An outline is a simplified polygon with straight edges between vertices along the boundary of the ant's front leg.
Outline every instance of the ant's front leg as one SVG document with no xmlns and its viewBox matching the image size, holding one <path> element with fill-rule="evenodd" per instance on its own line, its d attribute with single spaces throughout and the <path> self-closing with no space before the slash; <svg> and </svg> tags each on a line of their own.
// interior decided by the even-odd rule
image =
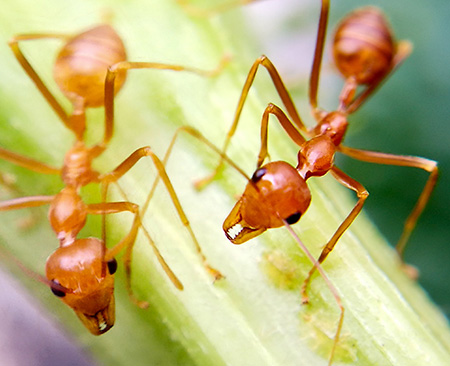
<svg viewBox="0 0 450 366">
<path fill-rule="evenodd" d="M 46 34 L 24 34 L 13 37 L 8 43 L 16 58 L 19 63 L 43 96 L 67 128 L 73 130 L 73 129 L 70 123 L 70 119 L 67 113 L 47 87 L 24 55 L 19 46 L 19 42 L 46 39 L 59 39 L 66 40 L 70 39 L 70 35 L 60 34 Z"/>
<path fill-rule="evenodd" d="M 104 202 L 97 204 L 88 204 L 88 214 L 105 215 L 123 212 L 130 212 L 135 216 L 130 230 L 126 236 L 118 243 L 108 250 L 104 244 L 103 248 L 104 252 L 103 255 L 102 270 L 103 274 L 106 273 L 107 267 L 119 253 L 125 250 L 123 258 L 124 267 L 126 275 L 126 288 L 129 296 L 133 303 L 142 308 L 146 308 L 149 303 L 137 299 L 132 290 L 131 283 L 131 268 L 132 250 L 135 243 L 139 228 L 142 226 L 139 211 L 139 205 L 127 201 L 125 202 Z M 171 279 L 177 288 L 181 290 L 183 287 L 178 279 L 169 268 L 168 274 Z M 153 242 L 150 237 L 150 242 L 153 247 Z M 161 260 L 165 263 L 164 259 Z"/>
<path fill-rule="evenodd" d="M 369 195 L 366 189 L 358 182 L 351 178 L 339 169 L 334 166 L 331 171 L 334 178 L 340 183 L 349 189 L 353 190 L 357 194 L 358 200 L 357 202 L 351 211 L 341 224 L 323 249 L 317 261 L 321 265 L 328 255 L 334 248 L 339 239 L 353 222 L 361 211 L 365 201 Z M 312 276 L 318 266 L 313 266 L 309 272 L 307 277 L 304 281 L 301 291 L 303 300 L 304 298 L 307 302 L 308 297 L 306 292 Z"/>
<path fill-rule="evenodd" d="M 114 170 L 112 172 L 104 174 L 99 177 L 101 183 L 106 185 L 115 182 L 131 169 L 142 157 L 150 157 L 158 172 L 158 177 L 162 180 L 174 206 L 181 222 L 185 227 L 191 237 L 197 251 L 206 270 L 213 276 L 215 280 L 219 279 L 223 277 L 221 273 L 207 264 L 207 260 L 202 251 L 196 236 L 194 233 L 180 202 L 171 182 L 166 172 L 163 164 L 156 154 L 152 151 L 150 147 L 142 147 L 134 152 L 126 159 Z M 170 269 L 164 260 L 151 239 L 148 239 L 159 260 L 163 268 L 176 287 L 180 287 L 180 283 L 179 281 Z M 144 204 L 145 209 L 147 204 Z"/>
<path fill-rule="evenodd" d="M 292 140 L 299 146 L 306 142 L 305 138 L 301 135 L 294 125 L 282 110 L 274 104 L 270 103 L 266 108 L 263 114 L 261 122 L 261 146 L 260 151 L 258 155 L 257 165 L 257 169 L 261 167 L 265 159 L 268 155 L 268 129 L 269 119 L 270 115 L 274 115 L 283 128 Z"/>
<path fill-rule="evenodd" d="M 237 128 L 243 108 L 249 92 L 257 73 L 259 66 L 263 66 L 268 72 L 270 77 L 281 100 L 287 111 L 287 113 L 297 128 L 308 137 L 309 133 L 298 112 L 287 89 L 284 84 L 277 70 L 270 60 L 265 55 L 261 55 L 253 64 L 249 72 L 240 96 L 232 124 L 228 132 L 221 150 L 221 154 L 225 155 L 232 138 Z M 199 189 L 201 189 L 212 181 L 218 173 L 223 163 L 223 159 L 221 158 L 213 172 L 205 178 L 197 181 L 195 185 Z"/>
</svg>

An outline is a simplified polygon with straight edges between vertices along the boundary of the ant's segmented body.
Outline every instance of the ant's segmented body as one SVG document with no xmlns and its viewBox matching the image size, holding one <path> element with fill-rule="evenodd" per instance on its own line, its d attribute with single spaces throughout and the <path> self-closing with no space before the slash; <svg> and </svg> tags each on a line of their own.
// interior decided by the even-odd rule
<svg viewBox="0 0 450 366">
<path fill-rule="evenodd" d="M 53 292 L 72 308 L 89 331 L 95 335 L 103 334 L 113 326 L 115 321 L 114 276 L 117 266 L 114 257 L 126 248 L 123 259 L 127 276 L 127 288 L 131 298 L 140 306 L 146 305 L 134 298 L 131 290 L 130 279 L 131 250 L 140 227 L 148 240 L 165 272 L 180 291 L 184 287 L 162 257 L 150 236 L 141 223 L 141 216 L 145 213 L 152 190 L 143 208 L 132 202 L 107 202 L 106 198 L 109 184 L 115 183 L 143 157 L 150 157 L 158 172 L 157 180 L 162 179 L 182 224 L 186 227 L 205 268 L 216 279 L 221 278 L 221 273 L 209 266 L 175 192 L 162 162 L 148 146 L 138 149 L 109 173 L 98 173 L 92 166 L 93 161 L 106 150 L 114 132 L 114 97 L 124 83 L 127 69 L 154 69 L 191 72 L 202 75 L 210 75 L 214 73 L 181 66 L 146 62 L 128 62 L 123 42 L 110 25 L 100 25 L 74 36 L 47 34 L 27 34 L 14 37 L 9 44 L 16 58 L 65 126 L 74 133 L 76 140 L 65 155 L 62 168 L 57 168 L 7 150 L 0 148 L 0 158 L 38 173 L 60 175 L 65 187 L 56 195 L 23 197 L 0 202 L 0 211 L 50 205 L 48 219 L 61 245 L 49 257 L 46 264 L 46 278 L 38 278 L 49 285 Z M 19 42 L 47 38 L 61 39 L 66 42 L 57 56 L 54 67 L 54 78 L 59 88 L 72 104 L 72 112 L 68 114 L 43 82 L 19 48 Z M 111 248 L 106 248 L 105 218 L 102 227 L 102 238 L 78 238 L 79 231 L 85 226 L 87 215 L 104 215 L 129 211 L 134 217 L 131 229 L 125 237 Z M 86 147 L 84 136 L 86 128 L 86 108 L 105 107 L 104 136 L 100 143 Z M 90 183 L 100 184 L 103 202 L 86 204 L 80 194 L 80 189 Z"/>
<path fill-rule="evenodd" d="M 312 177 L 320 177 L 330 172 L 337 181 L 357 194 L 358 201 L 325 246 L 304 282 L 301 290 L 303 303 L 309 301 L 306 291 L 315 269 L 321 270 L 321 264 L 333 249 L 339 239 L 359 214 L 368 195 L 365 188 L 334 165 L 335 153 L 340 152 L 356 159 L 373 163 L 414 167 L 431 173 L 415 207 L 408 218 L 396 249 L 400 255 L 413 229 L 433 190 L 438 175 L 437 162 L 423 158 L 388 154 L 345 147 L 342 143 L 348 124 L 348 116 L 359 108 L 373 93 L 377 88 L 410 54 L 412 47 L 408 41 L 396 42 L 382 12 L 374 7 L 364 7 L 352 12 L 338 25 L 333 42 L 333 56 L 335 65 L 345 80 L 336 110 L 329 112 L 319 109 L 317 99 L 320 72 L 328 19 L 329 0 L 322 0 L 315 50 L 309 85 L 309 100 L 316 125 L 309 129 L 303 122 L 277 70 L 270 60 L 264 55 L 256 60 L 250 70 L 242 90 L 232 125 L 228 132 L 222 150 L 224 155 L 236 130 L 245 101 L 260 65 L 267 70 L 287 112 L 270 103 L 263 113 L 261 124 L 261 146 L 256 164 L 257 168 L 240 198 L 224 222 L 223 229 L 228 239 L 235 244 L 240 244 L 259 235 L 267 229 L 286 226 L 300 245 L 304 246 L 289 226 L 300 220 L 310 204 L 312 198 L 306 181 Z M 282 161 L 277 161 L 262 165 L 268 156 L 268 124 L 270 115 L 274 115 L 288 135 L 299 147 L 296 167 Z M 341 328 L 344 310 L 336 290 L 322 273 L 341 310 L 341 315 L 329 361 L 331 365 Z M 222 160 L 210 176 L 196 183 L 200 188 L 215 177 L 221 165 Z"/>
</svg>

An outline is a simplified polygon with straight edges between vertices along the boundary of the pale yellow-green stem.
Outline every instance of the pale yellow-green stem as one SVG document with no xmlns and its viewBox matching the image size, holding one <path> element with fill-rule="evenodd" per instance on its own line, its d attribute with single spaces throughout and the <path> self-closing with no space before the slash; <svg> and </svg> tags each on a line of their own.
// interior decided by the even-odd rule
<svg viewBox="0 0 450 366">
<path fill-rule="evenodd" d="M 226 278 L 215 283 L 204 269 L 188 233 L 180 222 L 167 193 L 160 183 L 143 221 L 167 262 L 184 286 L 184 291 L 178 291 L 164 274 L 144 237 L 140 235 L 134 251 L 132 283 L 137 296 L 151 305 L 145 311 L 131 304 L 124 289 L 124 273 L 117 274 L 117 324 L 105 335 L 93 338 L 82 326 L 73 313 L 39 283 L 27 281 L 29 287 L 76 337 L 79 343 L 105 365 L 160 365 L 249 366 L 326 365 L 338 321 L 339 312 L 332 295 L 321 277 L 315 275 L 311 284 L 309 305 L 301 305 L 299 289 L 311 264 L 284 228 L 274 229 L 241 246 L 233 246 L 222 233 L 221 224 L 247 182 L 231 168 L 225 168 L 219 178 L 201 192 L 196 192 L 190 182 L 209 173 L 218 157 L 191 137 L 182 137 L 175 147 L 166 169 L 210 265 L 222 272 Z M 216 67 L 224 55 L 231 55 L 231 62 L 218 77 L 206 78 L 191 74 L 152 70 L 131 70 L 124 88 L 117 97 L 115 134 L 108 149 L 96 165 L 101 172 L 111 170 L 137 148 L 148 145 L 162 158 L 176 128 L 186 124 L 197 128 L 216 145 L 221 145 L 232 116 L 248 68 L 259 53 L 254 50 L 238 9 L 209 19 L 190 17 L 172 0 L 96 1 L 81 0 L 71 3 L 54 0 L 46 0 L 39 4 L 22 0 L 3 6 L 0 17 L 0 146 L 57 166 L 74 138 L 58 120 L 15 61 L 5 42 L 14 34 L 49 31 L 70 33 L 98 23 L 104 13 L 112 14 L 112 23 L 124 40 L 130 60 L 179 64 L 210 70 Z M 393 251 L 362 213 L 345 234 L 322 266 L 341 297 L 346 310 L 341 337 L 334 360 L 336 365 L 447 365 L 450 358 L 450 334 L 446 321 L 420 288 L 401 271 Z M 350 210 L 356 199 L 329 177 L 311 182 L 313 205 L 294 229 L 315 256 Z M 0 238 L 2 247 L 7 247 L 34 270 L 43 273 L 45 258 L 58 244 L 45 218 L 45 209 L 28 230 L 18 227 L 20 219 L 32 215 L 30 210 L 1 214 Z M 258 98 L 271 92 L 269 80 L 261 77 L 251 94 L 242 117 L 242 124 L 229 150 L 230 155 L 250 176 L 256 162 L 259 136 L 259 123 L 266 101 Z M 143 204 L 156 172 L 150 161 L 142 161 L 120 181 L 121 186 L 131 201 Z M 1 162 L 2 171 L 13 175 L 23 195 L 55 193 L 61 185 L 57 177 L 43 177 Z M 28 43 L 24 50 L 52 90 L 57 90 L 51 79 L 51 66 L 58 41 Z M 270 157 L 295 162 L 296 150 L 279 127 L 270 130 Z M 132 218 L 125 213 L 109 219 L 109 240 L 115 243 L 129 228 Z M 102 137 L 102 110 L 88 113 L 89 141 L 94 142 Z M 91 220 L 81 235 L 100 236 L 100 221 Z M 95 202 L 99 197 L 96 187 L 86 187 L 87 201 Z"/>
</svg>

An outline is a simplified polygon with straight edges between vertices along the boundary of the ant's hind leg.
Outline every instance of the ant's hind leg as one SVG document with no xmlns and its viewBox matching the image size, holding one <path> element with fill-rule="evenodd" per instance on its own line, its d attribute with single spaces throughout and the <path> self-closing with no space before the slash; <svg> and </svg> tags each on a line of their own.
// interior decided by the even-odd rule
<svg viewBox="0 0 450 366">
<path fill-rule="evenodd" d="M 183 126 L 178 128 L 173 137 L 170 143 L 163 160 L 158 162 L 160 174 L 156 177 L 152 187 L 147 197 L 146 201 L 142 206 L 141 215 L 144 216 L 156 188 L 160 179 L 167 179 L 165 183 L 167 188 L 169 184 L 171 185 L 164 168 L 173 150 L 174 145 L 181 133 L 186 133 L 208 147 L 212 151 L 220 156 L 222 160 L 226 162 L 248 181 L 250 179 L 243 170 L 224 154 L 213 144 L 207 139 L 196 129 L 188 126 Z M 178 211 L 179 215 L 190 234 L 195 245 L 197 251 L 205 267 L 216 279 L 220 279 L 222 276 L 219 271 L 209 266 L 205 257 L 185 215 L 177 198 L 176 200 L 172 200 Z M 172 186 L 173 197 L 176 197 Z"/>
<path fill-rule="evenodd" d="M 429 177 L 417 201 L 415 206 L 406 220 L 402 234 L 397 244 L 396 249 L 399 255 L 402 260 L 404 249 L 411 234 L 416 225 L 417 221 L 428 202 L 436 184 L 438 176 L 438 169 L 437 162 L 432 160 L 419 157 L 396 155 L 377 152 L 355 149 L 340 145 L 339 151 L 355 159 L 371 163 L 411 167 L 422 169 L 429 173 Z"/>
<path fill-rule="evenodd" d="M 114 98 L 115 92 L 115 81 L 117 76 L 122 73 L 135 69 L 147 69 L 173 71 L 180 72 L 188 72 L 206 77 L 213 77 L 219 74 L 224 67 L 229 61 L 228 57 L 224 57 L 216 68 L 212 70 L 204 70 L 196 68 L 179 65 L 149 62 L 135 62 L 123 61 L 110 66 L 107 71 L 107 74 L 105 80 L 105 98 L 104 102 L 105 108 L 105 114 L 104 121 L 105 129 L 103 141 L 100 146 L 106 146 L 112 137 L 114 128 L 114 108 L 115 102 Z"/>
<path fill-rule="evenodd" d="M 318 103 L 317 99 L 318 93 L 318 89 L 323 53 L 326 34 L 328 20 L 329 6 L 329 0 L 322 0 L 321 9 L 318 27 L 315 49 L 313 63 L 310 75 L 309 86 L 309 102 L 312 109 L 313 114 L 317 120 L 320 120 L 320 116 L 321 112 L 318 108 Z"/>
<path fill-rule="evenodd" d="M 16 58 L 19 63 L 43 96 L 67 128 L 75 132 L 78 137 L 80 132 L 75 131 L 71 125 L 69 116 L 47 87 L 24 55 L 19 46 L 19 42 L 26 41 L 46 39 L 59 39 L 66 40 L 70 38 L 70 35 L 58 34 L 25 34 L 21 35 L 18 35 L 12 38 L 8 43 Z"/>
<path fill-rule="evenodd" d="M 331 282 L 323 269 L 320 263 L 313 256 L 302 242 L 290 225 L 285 221 L 287 220 L 282 220 L 285 226 L 288 231 L 293 237 L 299 246 L 302 250 L 307 256 L 314 265 L 313 269 L 317 269 L 333 296 L 340 311 L 340 314 L 335 334 L 334 339 L 333 345 L 329 357 L 329 361 L 328 366 L 332 364 L 334 356 L 339 340 L 344 318 L 345 309 L 343 305 L 340 297 L 335 286 Z M 305 293 L 302 293 L 302 303 L 306 304 L 309 300 Z"/>
<path fill-rule="evenodd" d="M 384 74 L 373 83 L 371 84 L 357 96 L 349 103 L 345 106 L 344 111 L 348 114 L 354 113 L 357 109 L 366 102 L 369 98 L 388 77 L 395 71 L 412 52 L 412 44 L 408 41 L 402 41 L 397 44 L 397 50 L 395 55 L 391 66 L 385 74 Z"/>
<path fill-rule="evenodd" d="M 216 279 L 222 278 L 222 276 L 219 271 L 213 268 L 207 264 L 206 258 L 203 253 L 196 237 L 189 222 L 171 182 L 166 172 L 163 164 L 150 147 L 142 147 L 134 152 L 126 159 L 113 171 L 99 177 L 100 181 L 104 184 L 115 182 L 127 172 L 143 157 L 150 157 L 158 172 L 158 179 L 162 179 L 166 189 L 177 212 L 179 218 L 191 237 L 192 240 L 206 270 Z M 176 287 L 179 287 L 179 281 L 174 281 L 175 275 L 170 271 L 171 274 L 167 273 L 174 283 Z M 167 265 L 159 255 L 160 262 L 164 269 L 168 269 Z M 144 215 L 149 199 L 147 201 L 143 206 L 142 215 Z M 153 241 L 151 239 L 149 243 L 153 245 Z M 149 195 L 151 195 L 154 189 L 152 189 Z M 153 248 L 156 252 L 156 247 Z"/>
</svg>

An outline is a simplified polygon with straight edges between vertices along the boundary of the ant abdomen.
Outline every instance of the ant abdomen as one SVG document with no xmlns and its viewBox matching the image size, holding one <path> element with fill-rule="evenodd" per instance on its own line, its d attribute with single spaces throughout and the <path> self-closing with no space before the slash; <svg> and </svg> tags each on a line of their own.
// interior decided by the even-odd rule
<svg viewBox="0 0 450 366">
<path fill-rule="evenodd" d="M 392 61 L 396 51 L 396 47 L 389 24 L 381 11 L 377 7 L 368 6 L 356 10 L 343 19 L 337 28 L 334 38 L 333 47 L 333 55 L 337 67 L 342 75 L 347 78 L 354 77 L 357 84 L 370 84 L 374 82 L 385 74 L 390 71 Z"/>
<path fill-rule="evenodd" d="M 126 60 L 126 53 L 124 45 L 121 39 L 111 26 L 107 25 L 102 25 L 90 29 L 82 33 L 75 36 L 62 48 L 57 57 L 53 71 L 56 82 L 67 98 L 73 102 L 81 97 L 83 99 L 85 107 L 95 107 L 103 105 L 104 101 L 104 89 L 106 73 L 109 66 Z M 123 72 L 118 74 L 116 78 L 114 90 L 117 94 L 125 80 L 126 74 Z"/>
</svg>

